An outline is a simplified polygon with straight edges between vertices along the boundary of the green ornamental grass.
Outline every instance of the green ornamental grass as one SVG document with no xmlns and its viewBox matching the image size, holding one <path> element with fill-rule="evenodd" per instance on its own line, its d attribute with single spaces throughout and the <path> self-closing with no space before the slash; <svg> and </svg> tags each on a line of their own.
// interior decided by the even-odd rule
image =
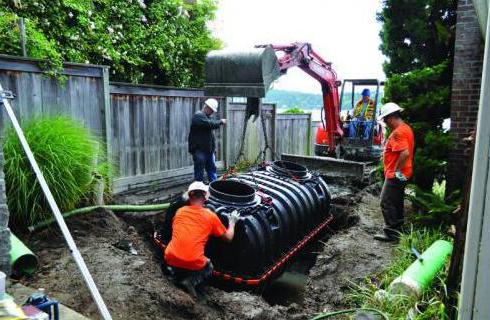
<svg viewBox="0 0 490 320">
<path fill-rule="evenodd" d="M 73 209 L 90 190 L 97 152 L 97 141 L 81 124 L 69 118 L 60 117 L 52 118 L 39 118 L 28 121 L 22 126 L 27 140 L 61 211 L 67 211 Z M 16 134 L 12 127 L 6 130 L 4 143 L 5 171 L 6 188 L 12 224 L 21 228 L 41 221 L 51 216 L 51 210 Z"/>
</svg>

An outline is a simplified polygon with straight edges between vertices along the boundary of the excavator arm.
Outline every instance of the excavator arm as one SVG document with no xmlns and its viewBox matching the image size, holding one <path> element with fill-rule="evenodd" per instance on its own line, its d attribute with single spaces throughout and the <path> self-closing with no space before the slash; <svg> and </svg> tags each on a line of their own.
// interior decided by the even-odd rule
<svg viewBox="0 0 490 320">
<path fill-rule="evenodd" d="M 295 43 L 288 45 L 258 45 L 255 50 L 244 52 L 235 52 L 222 50 L 212 52 L 208 57 L 206 63 L 206 80 L 205 89 L 207 95 L 237 96 L 246 97 L 264 97 L 273 81 L 281 75 L 286 74 L 289 68 L 298 67 L 306 73 L 318 81 L 321 85 L 323 96 L 323 115 L 322 120 L 327 136 L 326 142 L 330 153 L 334 153 L 339 139 L 344 135 L 341 127 L 338 88 L 341 84 L 332 68 L 331 63 L 326 61 L 312 49 L 310 43 Z"/>
<path fill-rule="evenodd" d="M 285 74 L 290 67 L 298 67 L 306 73 L 318 81 L 321 85 L 323 97 L 323 109 L 324 109 L 322 121 L 327 135 L 327 143 L 330 153 L 334 153 L 338 140 L 343 134 L 342 127 L 341 129 L 338 87 L 341 86 L 341 82 L 337 80 L 337 76 L 330 63 L 325 60 L 311 48 L 311 44 L 307 43 L 294 43 L 290 45 L 274 45 L 256 46 L 262 48 L 269 46 L 277 52 L 282 52 L 283 54 L 278 60 L 281 74 Z"/>
</svg>

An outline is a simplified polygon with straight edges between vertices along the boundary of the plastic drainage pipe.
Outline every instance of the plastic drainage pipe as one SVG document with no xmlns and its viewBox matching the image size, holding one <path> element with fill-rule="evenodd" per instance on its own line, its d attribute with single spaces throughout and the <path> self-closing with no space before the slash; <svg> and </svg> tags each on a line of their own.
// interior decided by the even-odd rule
<svg viewBox="0 0 490 320">
<path fill-rule="evenodd" d="M 10 235 L 10 241 L 11 245 L 10 256 L 12 268 L 13 273 L 17 275 L 31 275 L 37 270 L 38 266 L 38 259 L 28 247 L 22 242 L 11 232 Z"/>
<path fill-rule="evenodd" d="M 429 286 L 438 273 L 444 266 L 447 258 L 451 254 L 453 246 L 450 242 L 443 240 L 437 240 L 413 263 L 405 270 L 403 274 L 394 280 L 389 287 L 389 292 L 393 294 L 399 294 L 416 297 L 421 295 Z"/>
<path fill-rule="evenodd" d="M 110 205 L 92 206 L 76 209 L 62 214 L 63 218 L 67 218 L 83 214 L 89 213 L 98 209 L 110 210 L 114 212 L 137 212 L 156 211 L 161 210 L 168 209 L 171 203 L 162 203 L 164 204 L 142 205 Z M 41 222 L 38 224 L 28 227 L 29 232 L 33 232 L 45 228 L 55 223 L 57 221 L 52 218 Z"/>
</svg>

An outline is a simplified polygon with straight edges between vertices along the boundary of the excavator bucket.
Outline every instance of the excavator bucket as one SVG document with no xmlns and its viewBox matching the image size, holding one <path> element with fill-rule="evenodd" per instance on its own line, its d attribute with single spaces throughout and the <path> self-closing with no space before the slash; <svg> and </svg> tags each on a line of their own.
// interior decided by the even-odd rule
<svg viewBox="0 0 490 320">
<path fill-rule="evenodd" d="M 270 47 L 264 48 L 254 48 L 250 50 L 244 51 L 216 50 L 209 53 L 206 58 L 205 73 L 205 83 L 204 88 L 206 96 L 250 97 L 263 98 L 273 82 L 280 76 L 280 70 L 278 60 L 274 50 Z"/>
</svg>

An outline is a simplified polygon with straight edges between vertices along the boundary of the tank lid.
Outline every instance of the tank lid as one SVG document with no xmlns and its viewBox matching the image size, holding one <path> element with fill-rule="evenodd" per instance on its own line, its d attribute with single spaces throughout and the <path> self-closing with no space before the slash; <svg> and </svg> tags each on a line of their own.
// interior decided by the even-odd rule
<svg viewBox="0 0 490 320">
<path fill-rule="evenodd" d="M 274 161 L 272 164 L 272 171 L 273 171 L 278 174 L 286 176 L 292 178 L 306 178 L 308 175 L 308 170 L 306 167 L 296 163 L 292 162 L 279 160 L 280 161 Z"/>
<path fill-rule="evenodd" d="M 255 200 L 255 190 L 250 186 L 244 183 L 236 181 L 228 180 L 217 180 L 209 184 L 209 190 L 211 197 L 215 198 L 219 200 L 231 203 L 235 203 L 240 204 L 252 202 Z"/>
</svg>

